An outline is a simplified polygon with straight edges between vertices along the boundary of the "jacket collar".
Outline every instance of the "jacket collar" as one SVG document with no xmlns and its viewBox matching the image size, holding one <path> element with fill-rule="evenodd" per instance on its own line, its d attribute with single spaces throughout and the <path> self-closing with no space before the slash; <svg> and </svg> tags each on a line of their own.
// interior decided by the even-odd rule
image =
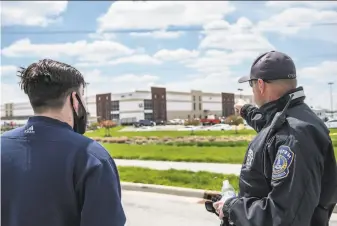
<svg viewBox="0 0 337 226">
<path fill-rule="evenodd" d="M 27 124 L 27 125 L 42 124 L 48 126 L 57 127 L 61 127 L 66 128 L 72 130 L 73 130 L 71 126 L 68 124 L 64 122 L 60 121 L 59 120 L 48 117 L 42 116 L 31 116 L 33 117 L 29 117 Z"/>
<path fill-rule="evenodd" d="M 282 111 L 285 106 L 291 97 L 292 94 L 294 96 L 293 97 L 290 103 L 289 108 L 289 109 L 295 106 L 303 103 L 305 98 L 303 87 L 298 87 L 298 88 L 291 90 L 278 99 L 274 101 L 267 103 L 260 107 L 261 114 L 262 112 L 267 119 L 267 123 L 269 123 L 273 118 L 276 113 Z"/>
</svg>

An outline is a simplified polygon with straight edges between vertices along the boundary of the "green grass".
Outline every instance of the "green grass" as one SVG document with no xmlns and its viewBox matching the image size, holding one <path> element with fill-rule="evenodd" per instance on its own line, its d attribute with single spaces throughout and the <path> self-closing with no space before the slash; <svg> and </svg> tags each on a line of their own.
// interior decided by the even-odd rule
<svg viewBox="0 0 337 226">
<path fill-rule="evenodd" d="M 110 135 L 113 137 L 119 137 L 124 136 L 129 137 L 140 136 L 147 137 L 151 136 L 164 137 L 171 137 L 192 136 L 190 135 L 199 136 L 225 136 L 246 135 L 254 135 L 257 133 L 253 130 L 238 130 L 237 133 L 234 131 L 196 131 L 192 134 L 188 131 L 148 131 L 128 132 L 124 132 L 118 131 L 123 128 L 121 125 L 110 130 Z M 91 132 L 87 132 L 85 135 L 89 137 L 104 137 L 105 133 L 105 129 L 100 129 Z M 337 129 L 332 129 L 330 130 L 332 134 L 337 134 Z M 332 135 L 331 137 L 335 139 L 337 139 L 337 135 Z"/>
<path fill-rule="evenodd" d="M 242 164 L 246 150 L 246 147 L 180 147 L 176 146 L 156 145 L 140 145 L 118 144 L 103 144 L 113 158 L 120 159 L 152 160 L 171 161 L 196 162 L 224 163 L 238 164 Z M 337 156 L 337 147 L 334 148 L 335 156 Z"/>
<path fill-rule="evenodd" d="M 257 133 L 253 130 L 240 130 L 236 133 L 235 131 L 196 131 L 192 134 L 188 131 L 149 131 L 127 132 L 122 132 L 118 131 L 121 127 L 117 128 L 119 129 L 114 128 L 110 133 L 112 137 L 119 137 L 124 136 L 129 137 L 140 136 L 147 137 L 151 136 L 164 137 L 171 137 L 192 136 L 190 135 L 197 136 L 223 136 L 248 135 L 254 135 Z M 100 129 L 98 130 L 86 133 L 85 135 L 89 137 L 104 137 L 105 133 L 105 129 Z"/>
<path fill-rule="evenodd" d="M 238 190 L 238 176 L 234 175 L 228 175 L 215 173 L 205 172 L 194 172 L 182 170 L 154 170 L 146 168 L 136 167 L 128 167 L 120 166 L 118 168 L 120 176 L 120 181 L 139 183 L 152 184 L 181 187 L 190 188 L 210 190 L 215 190 L 220 191 L 222 184 L 223 179 L 228 179 L 233 186 L 236 191 Z"/>
<path fill-rule="evenodd" d="M 118 144 L 102 144 L 114 158 L 119 159 L 127 159 L 150 160 L 175 161 L 198 162 L 228 163 L 232 163 L 241 164 L 243 160 L 246 149 L 245 147 L 184 147 L 161 145 L 140 145 Z"/>
</svg>

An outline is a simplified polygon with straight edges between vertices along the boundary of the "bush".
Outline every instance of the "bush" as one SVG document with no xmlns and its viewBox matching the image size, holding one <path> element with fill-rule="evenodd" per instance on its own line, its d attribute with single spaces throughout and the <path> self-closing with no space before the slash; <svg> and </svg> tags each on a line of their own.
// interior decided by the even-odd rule
<svg viewBox="0 0 337 226">
<path fill-rule="evenodd" d="M 243 122 L 244 122 L 242 117 L 235 115 L 230 115 L 232 116 L 228 116 L 224 121 L 226 125 L 227 124 L 237 126 L 241 124 L 243 124 Z"/>
<path fill-rule="evenodd" d="M 104 128 L 105 130 L 105 137 L 109 137 L 111 136 L 110 131 L 110 129 L 116 127 L 117 125 L 116 123 L 110 120 L 107 120 L 100 122 L 100 126 Z"/>
<path fill-rule="evenodd" d="M 1 131 L 4 132 L 14 129 L 14 127 L 10 126 L 1 126 Z"/>
<path fill-rule="evenodd" d="M 243 124 L 244 120 L 243 122 L 243 118 L 237 115 L 232 115 L 228 117 L 224 120 L 225 125 L 226 124 L 230 124 L 229 125 L 235 126 L 235 131 L 237 134 L 238 126 L 242 124 Z"/>
<path fill-rule="evenodd" d="M 99 123 L 95 122 L 93 123 L 92 123 L 88 126 L 88 130 L 97 130 L 99 127 Z"/>
<path fill-rule="evenodd" d="M 200 125 L 200 121 L 198 120 L 187 120 L 189 121 L 185 121 L 184 125 L 187 126 L 196 126 Z"/>
</svg>

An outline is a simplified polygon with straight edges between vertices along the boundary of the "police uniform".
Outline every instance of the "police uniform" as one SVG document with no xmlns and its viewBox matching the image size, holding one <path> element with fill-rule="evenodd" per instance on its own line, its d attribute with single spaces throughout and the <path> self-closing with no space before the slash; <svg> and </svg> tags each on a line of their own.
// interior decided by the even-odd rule
<svg viewBox="0 0 337 226">
<path fill-rule="evenodd" d="M 278 100 L 268 103 L 259 108 L 249 105 L 243 105 L 240 114 L 258 133 L 248 146 L 240 174 L 239 191 L 238 197 L 228 199 L 223 206 L 223 212 L 227 220 L 237 226 L 327 226 L 334 207 L 337 201 L 337 169 L 332 142 L 327 127 L 304 102 L 305 97 L 303 88 L 299 87 L 287 93 Z M 257 79 L 268 81 L 279 79 L 291 79 L 296 77 L 296 72 L 294 64 L 288 56 L 282 53 L 272 51 L 261 55 L 253 64 L 250 76 L 239 80 L 241 82 Z"/>
</svg>

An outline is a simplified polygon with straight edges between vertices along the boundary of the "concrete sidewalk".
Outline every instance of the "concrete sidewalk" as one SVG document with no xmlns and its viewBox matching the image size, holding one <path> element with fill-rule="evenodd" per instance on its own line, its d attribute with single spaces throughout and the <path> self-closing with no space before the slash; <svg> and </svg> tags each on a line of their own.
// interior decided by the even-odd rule
<svg viewBox="0 0 337 226">
<path fill-rule="evenodd" d="M 187 170 L 195 172 L 200 171 L 205 171 L 217 173 L 228 174 L 233 174 L 238 175 L 240 174 L 241 166 L 240 164 L 235 164 L 213 163 L 208 163 L 186 162 L 178 162 L 162 161 L 140 160 L 133 160 L 115 159 L 117 166 L 132 166 L 148 168 L 159 170 L 166 170 L 170 169 L 183 170 Z"/>
</svg>

